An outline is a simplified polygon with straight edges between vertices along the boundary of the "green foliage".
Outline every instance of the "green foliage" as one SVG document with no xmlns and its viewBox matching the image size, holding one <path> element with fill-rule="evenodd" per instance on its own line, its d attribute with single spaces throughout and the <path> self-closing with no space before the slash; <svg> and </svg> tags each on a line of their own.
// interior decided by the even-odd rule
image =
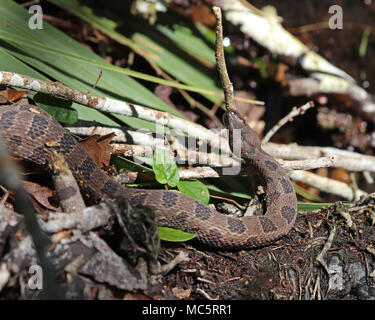
<svg viewBox="0 0 375 320">
<path fill-rule="evenodd" d="M 208 204 L 210 197 L 208 189 L 205 184 L 204 184 L 198 180 L 182 180 L 178 182 L 177 186 L 179 190 L 179 191 L 196 199 L 206 204 Z"/>
<path fill-rule="evenodd" d="M 45 21 L 41 30 L 33 30 L 29 28 L 28 23 L 30 16 L 27 10 L 10 0 L 2 0 L 0 8 L 0 24 L 8 28 L 0 28 L 0 46 L 5 53 L 19 61 L 13 65 L 8 64 L 4 61 L 0 61 L 0 70 L 17 72 L 42 79 L 46 79 L 40 74 L 45 74 L 52 79 L 59 81 L 75 89 L 86 92 L 90 90 L 92 94 L 130 101 L 153 108 L 179 115 L 176 111 L 139 83 L 126 75 L 126 69 L 113 66 L 100 57 Z M 71 106 L 78 111 L 79 120 L 96 121 L 108 125 L 119 125 L 112 118 L 96 110 L 77 104 Z M 113 114 L 113 117 L 124 123 L 136 128 L 146 128 L 150 130 L 154 130 L 154 124 L 136 118 Z M 102 70 L 103 74 L 95 89 L 91 89 L 99 75 Z M 39 75 L 34 72 L 27 65 L 31 66 L 38 71 Z"/>
<path fill-rule="evenodd" d="M 42 93 L 38 93 L 34 95 L 33 99 L 37 106 L 38 106 L 50 114 L 58 121 L 67 124 L 74 124 L 78 119 L 78 114 L 75 109 L 71 108 L 72 102 L 54 97 Z"/>
<path fill-rule="evenodd" d="M 360 58 L 364 58 L 366 55 L 368 43 L 368 40 L 371 33 L 371 29 L 370 27 L 366 27 L 363 32 L 362 37 L 359 48 L 359 54 Z"/>
<path fill-rule="evenodd" d="M 312 194 L 308 192 L 303 188 L 301 187 L 297 184 L 293 182 L 293 186 L 296 193 L 304 198 L 309 201 L 315 202 L 319 202 L 319 198 Z"/>
<path fill-rule="evenodd" d="M 167 184 L 171 187 L 175 187 L 179 181 L 179 177 L 178 168 L 172 156 L 164 149 L 158 148 L 154 151 L 153 160 L 153 168 L 155 175 L 157 181 L 162 184 Z"/>
<path fill-rule="evenodd" d="M 298 202 L 298 210 L 301 211 L 310 211 L 317 210 L 335 205 L 334 203 L 310 203 Z M 343 203 L 344 206 L 348 206 L 352 203 Z"/>
<path fill-rule="evenodd" d="M 183 86 L 174 81 L 165 80 L 145 74 L 127 71 L 130 76 L 187 90 L 202 93 L 209 99 L 218 104 L 221 99 L 217 96 L 221 91 L 216 82 L 216 74 L 209 70 L 202 71 L 203 65 L 211 65 L 213 71 L 215 65 L 214 50 L 203 41 L 198 31 L 193 33 L 192 30 L 197 29 L 195 25 L 179 16 L 175 17 L 173 11 L 169 11 L 164 24 L 158 23 L 154 26 L 149 26 L 145 21 L 141 21 L 133 16 L 129 15 L 125 6 L 118 10 L 114 9 L 107 15 L 95 13 L 92 8 L 82 5 L 76 0 L 47 0 L 56 5 L 69 11 L 94 26 L 114 40 L 123 45 L 127 46 L 182 82 L 192 86 Z M 129 38 L 117 30 L 131 30 L 135 32 Z M 102 12 L 100 5 L 96 4 L 98 8 L 97 12 Z M 196 63 L 191 56 L 195 57 L 201 63 Z M 216 95 L 208 94 L 207 91 L 213 91 Z M 106 12 L 108 12 L 106 3 Z"/>
<path fill-rule="evenodd" d="M 166 227 L 159 227 L 159 236 L 161 240 L 172 242 L 182 242 L 190 240 L 196 237 L 196 234 L 186 232 L 172 228 Z"/>
<path fill-rule="evenodd" d="M 126 170 L 138 172 L 151 172 L 153 171 L 149 168 L 145 166 L 118 155 L 111 158 L 111 164 L 115 165 L 115 166 L 120 173 Z"/>
</svg>

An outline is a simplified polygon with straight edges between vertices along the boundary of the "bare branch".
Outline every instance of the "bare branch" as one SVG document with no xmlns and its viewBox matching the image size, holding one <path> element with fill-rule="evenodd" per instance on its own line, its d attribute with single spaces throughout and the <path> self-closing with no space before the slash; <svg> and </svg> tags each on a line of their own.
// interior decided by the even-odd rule
<svg viewBox="0 0 375 320">
<path fill-rule="evenodd" d="M 49 166 L 52 170 L 53 174 L 53 178 L 57 194 L 61 205 L 65 212 L 72 212 L 76 210 L 82 210 L 86 207 L 82 197 L 77 183 L 64 158 L 62 154 L 58 153 L 54 150 L 49 150 L 51 151 L 48 162 Z"/>
<path fill-rule="evenodd" d="M 285 124 L 290 121 L 293 121 L 293 118 L 299 115 L 303 115 L 307 110 L 313 107 L 314 107 L 314 105 L 313 101 L 309 101 L 309 102 L 305 104 L 298 108 L 294 107 L 290 113 L 280 120 L 278 122 L 271 130 L 269 130 L 265 136 L 262 141 L 262 145 L 268 143 L 273 135 Z"/>
<path fill-rule="evenodd" d="M 229 146 L 221 146 L 218 144 L 219 140 L 219 136 L 214 132 L 198 124 L 188 121 L 165 112 L 156 111 L 152 109 L 118 100 L 105 97 L 96 96 L 77 90 L 68 87 L 58 82 L 48 82 L 40 80 L 27 76 L 15 73 L 0 71 L 0 84 L 11 86 L 43 93 L 62 98 L 102 111 L 115 113 L 123 115 L 136 117 L 145 120 L 149 121 L 172 128 L 178 129 L 186 133 L 190 136 L 201 140 L 206 141 L 216 148 L 221 148 L 226 149 L 229 153 Z"/>
<path fill-rule="evenodd" d="M 268 143 L 261 147 L 275 158 L 280 158 L 288 160 L 316 159 L 323 156 L 334 157 L 335 159 L 332 165 L 333 167 L 345 169 L 349 171 L 364 171 L 375 172 L 375 157 L 373 156 L 365 155 L 355 152 L 329 147 L 300 146 L 296 144 L 290 144 L 286 145 L 280 144 Z"/>
<path fill-rule="evenodd" d="M 289 173 L 290 178 L 295 181 L 299 181 L 314 187 L 322 191 L 336 195 L 344 198 L 350 200 L 354 200 L 354 190 L 350 186 L 343 182 L 325 177 L 317 175 L 313 173 L 306 171 L 301 171 L 297 170 Z M 359 196 L 368 194 L 365 191 L 358 189 L 357 192 Z"/>
<path fill-rule="evenodd" d="M 215 51 L 215 55 L 217 63 L 217 68 L 220 75 L 222 85 L 224 92 L 225 101 L 227 110 L 235 109 L 235 104 L 233 90 L 233 86 L 231 82 L 227 71 L 223 47 L 223 35 L 222 18 L 221 9 L 218 7 L 213 7 L 213 11 L 216 19 L 215 26 L 216 34 Z"/>
</svg>

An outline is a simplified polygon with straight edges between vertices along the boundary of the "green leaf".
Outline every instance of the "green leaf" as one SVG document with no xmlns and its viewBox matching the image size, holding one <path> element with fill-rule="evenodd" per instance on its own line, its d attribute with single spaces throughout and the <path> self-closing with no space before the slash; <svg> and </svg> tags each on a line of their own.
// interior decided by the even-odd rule
<svg viewBox="0 0 375 320">
<path fill-rule="evenodd" d="M 366 54 L 367 50 L 368 43 L 368 39 L 371 33 L 371 28 L 367 26 L 363 32 L 361 42 L 359 48 L 359 54 L 360 58 L 364 58 Z"/>
<path fill-rule="evenodd" d="M 210 190 L 211 194 L 213 194 L 224 197 L 233 198 L 231 197 L 236 197 L 243 200 L 243 199 L 248 200 L 252 199 L 252 196 L 247 193 L 243 192 L 233 191 L 228 192 L 223 190 L 217 186 L 212 184 L 207 184 L 206 187 Z"/>
<path fill-rule="evenodd" d="M 212 92 L 220 93 L 220 89 L 216 85 L 214 79 L 206 72 L 199 72 L 189 64 L 189 63 L 173 53 L 166 47 L 161 46 L 158 42 L 156 42 L 146 33 L 143 34 L 136 31 L 132 38 L 142 49 L 147 51 L 158 57 L 158 58 L 153 61 L 158 64 L 158 66 L 167 71 L 177 79 L 183 79 L 186 83 L 211 92 L 207 94 L 203 94 L 205 97 L 213 102 L 218 103 L 222 100 L 220 96 L 212 95 Z"/>
<path fill-rule="evenodd" d="M 311 211 L 316 210 L 327 207 L 335 205 L 335 203 L 310 203 L 298 202 L 298 211 Z M 348 206 L 352 204 L 349 202 L 346 203 L 343 203 L 344 206 Z"/>
<path fill-rule="evenodd" d="M 125 73 L 134 73 L 134 71 L 117 67 L 108 63 L 73 39 L 57 29 L 44 20 L 42 30 L 33 30 L 28 27 L 29 12 L 16 3 L 9 0 L 1 0 L 0 11 L 0 24 L 8 27 L 0 28 L 0 45 L 6 53 L 18 59 L 44 74 L 73 88 L 83 91 L 91 90 L 92 94 L 114 98 L 144 105 L 160 110 L 179 115 L 179 113 L 160 99 L 148 89 L 133 79 L 128 77 Z M 73 103 L 73 108 L 77 109 L 80 119 L 89 121 L 94 120 L 111 126 L 116 123 L 113 119 L 96 110 L 81 106 L 78 110 Z M 132 117 L 113 115 L 117 119 L 134 127 L 145 128 L 148 122 Z M 96 81 L 102 69 L 103 74 L 97 86 L 92 90 L 92 86 Z M 5 70 L 16 71 L 10 64 Z M 43 75 L 35 78 L 44 79 Z M 23 74 L 35 75 L 30 72 Z M 151 122 L 148 126 L 152 126 Z"/>
<path fill-rule="evenodd" d="M 179 40 L 176 46 L 182 42 L 185 44 L 184 48 L 192 48 L 192 41 L 197 47 L 196 51 L 200 52 L 204 57 L 210 56 L 214 59 L 214 51 L 207 46 L 201 38 L 194 36 L 182 39 L 180 34 L 175 34 L 175 31 L 166 26 L 157 32 L 159 25 L 151 26 L 141 23 L 137 19 L 125 12 L 120 10 L 127 10 L 123 7 L 118 10 L 111 8 L 101 11 L 101 6 L 97 4 L 97 10 L 87 6 L 76 0 L 67 0 L 63 1 L 55 0 L 47 0 L 50 2 L 73 13 L 75 15 L 86 21 L 119 43 L 129 47 L 136 52 L 143 55 L 164 70 L 189 86 L 175 81 L 170 81 L 144 74 L 128 69 L 123 68 L 122 71 L 128 75 L 133 77 L 195 92 L 200 92 L 216 103 L 220 102 L 221 98 L 217 94 L 221 94 L 221 89 L 217 86 L 213 76 L 216 73 L 209 68 L 202 72 L 201 65 L 196 66 L 192 61 L 186 61 L 189 56 L 183 57 L 173 52 L 177 49 L 169 43 L 166 45 L 163 41 L 162 33 L 173 41 Z M 126 33 L 132 33 L 135 29 L 138 32 L 133 34 L 133 39 L 128 38 L 116 30 L 126 30 Z M 177 112 L 174 109 L 167 111 L 173 114 Z M 113 20 L 106 17 L 106 14 L 113 16 Z M 163 105 L 166 109 L 170 106 Z M 172 11 L 169 15 L 173 15 Z M 207 74 L 211 72 L 211 76 Z"/>
<path fill-rule="evenodd" d="M 156 24 L 156 29 L 163 34 L 173 41 L 181 48 L 199 60 L 202 60 L 208 63 L 213 67 L 216 65 L 215 54 L 214 50 L 206 44 L 202 37 L 198 37 L 194 32 L 193 34 L 192 26 L 187 27 L 182 24 L 177 24 L 177 23 L 172 26 L 168 26 L 161 24 Z"/>
<path fill-rule="evenodd" d="M 159 236 L 161 240 L 173 242 L 182 242 L 190 240 L 196 237 L 197 235 L 192 233 L 188 233 L 183 231 L 167 227 L 159 227 Z"/>
<path fill-rule="evenodd" d="M 321 199 L 308 192 L 303 188 L 301 187 L 297 184 L 293 182 L 292 183 L 292 184 L 297 195 L 299 195 L 305 198 L 306 200 L 314 202 L 320 202 L 321 200 Z"/>
<path fill-rule="evenodd" d="M 135 160 L 139 163 L 140 163 L 151 166 L 152 168 L 153 164 L 153 158 L 141 156 L 134 156 L 134 160 Z"/>
<path fill-rule="evenodd" d="M 78 112 L 74 109 L 70 108 L 72 104 L 70 101 L 58 98 L 46 94 L 38 93 L 34 95 L 33 99 L 37 106 L 41 107 L 44 110 L 53 116 L 57 121 L 62 122 L 68 124 L 74 124 L 78 119 Z"/>
<path fill-rule="evenodd" d="M 134 162 L 119 155 L 118 155 L 111 157 L 111 164 L 115 166 L 120 173 L 126 170 L 128 170 L 138 172 L 152 172 L 152 169 L 149 168 L 138 163 Z"/>
<path fill-rule="evenodd" d="M 157 181 L 162 184 L 167 184 L 172 187 L 175 187 L 179 181 L 179 177 L 178 168 L 172 156 L 164 149 L 158 148 L 154 151 L 153 160 L 153 168 L 155 175 Z"/>
<path fill-rule="evenodd" d="M 179 181 L 177 184 L 179 191 L 196 199 L 206 204 L 208 204 L 210 197 L 208 189 L 205 184 L 204 184 L 198 180 L 186 180 L 182 181 Z"/>
<path fill-rule="evenodd" d="M 0 48 L 0 70 L 3 71 L 13 72 L 31 76 L 42 80 L 48 80 L 48 78 L 44 77 L 44 76 L 33 69 L 28 65 L 20 61 L 14 57 L 1 47 Z"/>
<path fill-rule="evenodd" d="M 333 203 L 310 203 L 298 202 L 298 211 L 311 211 L 316 210 L 333 205 L 335 204 Z"/>
</svg>

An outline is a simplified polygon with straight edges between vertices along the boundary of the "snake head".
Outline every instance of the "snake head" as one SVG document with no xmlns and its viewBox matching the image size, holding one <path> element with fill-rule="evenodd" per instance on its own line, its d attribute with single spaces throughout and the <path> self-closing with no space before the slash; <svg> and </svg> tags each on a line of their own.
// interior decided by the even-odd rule
<svg viewBox="0 0 375 320">
<path fill-rule="evenodd" d="M 241 129 L 246 126 L 247 126 L 245 121 L 238 111 L 234 109 L 232 109 L 226 111 L 223 116 L 223 121 L 226 127 L 230 130 L 237 129 Z"/>
<path fill-rule="evenodd" d="M 245 159 L 250 151 L 260 147 L 261 143 L 257 133 L 248 126 L 243 118 L 238 111 L 234 110 L 229 110 L 224 113 L 223 117 L 223 121 L 229 131 L 229 142 L 231 150 L 236 153 L 234 149 L 238 150 L 238 146 L 241 146 L 241 157 Z"/>
</svg>

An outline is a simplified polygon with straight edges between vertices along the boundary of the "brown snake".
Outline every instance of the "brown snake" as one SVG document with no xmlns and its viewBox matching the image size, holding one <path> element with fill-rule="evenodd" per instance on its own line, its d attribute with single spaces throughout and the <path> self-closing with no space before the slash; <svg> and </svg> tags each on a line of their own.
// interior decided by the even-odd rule
<svg viewBox="0 0 375 320">
<path fill-rule="evenodd" d="M 224 116 L 229 132 L 231 149 L 234 144 L 241 143 L 241 157 L 258 171 L 265 182 L 266 200 L 267 209 L 265 215 L 259 215 L 236 218 L 224 215 L 202 203 L 186 195 L 172 191 L 128 188 L 119 184 L 96 165 L 79 143 L 64 130 L 60 124 L 47 113 L 33 105 L 0 106 L 0 128 L 10 151 L 14 154 L 40 165 L 46 165 L 49 151 L 45 144 L 53 145 L 56 150 L 64 156 L 72 172 L 82 188 L 86 191 L 99 197 L 106 196 L 113 198 L 125 198 L 134 206 L 149 207 L 159 215 L 159 225 L 174 227 L 189 232 L 196 233 L 199 240 L 209 246 L 225 249 L 235 249 L 257 247 L 265 245 L 288 233 L 294 224 L 297 213 L 297 202 L 296 195 L 288 176 L 273 158 L 262 150 L 259 138 L 255 132 L 248 126 L 236 111 L 227 111 Z M 241 129 L 241 141 L 233 141 L 233 129 Z"/>
</svg>

